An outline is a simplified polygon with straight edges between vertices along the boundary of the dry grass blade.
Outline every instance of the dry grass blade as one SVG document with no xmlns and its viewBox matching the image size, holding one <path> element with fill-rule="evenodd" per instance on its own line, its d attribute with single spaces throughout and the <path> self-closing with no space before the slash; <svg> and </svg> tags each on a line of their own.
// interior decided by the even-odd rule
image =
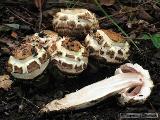
<svg viewBox="0 0 160 120">
<path fill-rule="evenodd" d="M 41 9 L 45 1 L 46 0 L 34 0 L 34 2 L 37 8 L 40 9 Z"/>
<path fill-rule="evenodd" d="M 39 24 L 39 30 L 40 32 L 42 21 L 42 7 L 45 1 L 46 0 L 34 0 L 36 6 L 39 10 L 40 11 Z"/>
<path fill-rule="evenodd" d="M 117 0 L 100 0 L 100 4 L 102 5 L 109 6 L 113 5 L 116 1 Z"/>
</svg>

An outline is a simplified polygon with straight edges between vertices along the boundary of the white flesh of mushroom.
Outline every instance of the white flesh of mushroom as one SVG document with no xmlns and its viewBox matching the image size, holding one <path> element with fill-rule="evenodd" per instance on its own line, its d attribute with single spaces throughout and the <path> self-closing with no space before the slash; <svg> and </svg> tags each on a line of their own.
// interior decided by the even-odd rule
<svg viewBox="0 0 160 120">
<path fill-rule="evenodd" d="M 143 79 L 142 80 L 143 84 L 134 88 L 131 91 L 131 88 L 127 88 L 123 90 L 120 94 L 121 94 L 121 98 L 120 96 L 119 100 L 122 105 L 129 104 L 144 103 L 151 93 L 152 89 L 154 85 L 153 86 L 153 82 L 150 77 L 148 70 L 143 69 L 140 65 L 136 64 L 126 63 L 128 64 L 123 65 L 115 71 L 115 74 L 130 73 L 130 72 L 135 73 L 141 74 Z"/>
<path fill-rule="evenodd" d="M 140 75 L 142 74 L 135 73 L 129 72 L 131 73 L 121 73 L 111 77 L 98 82 L 94 83 L 83 88 L 75 92 L 71 93 L 67 95 L 63 98 L 59 100 L 54 100 L 47 104 L 42 110 L 44 112 L 54 111 L 73 110 L 80 109 L 92 106 L 96 104 L 110 96 L 120 92 L 127 88 L 133 88 L 131 87 L 142 85 L 142 83 L 141 78 L 142 80 L 144 76 Z"/>
</svg>

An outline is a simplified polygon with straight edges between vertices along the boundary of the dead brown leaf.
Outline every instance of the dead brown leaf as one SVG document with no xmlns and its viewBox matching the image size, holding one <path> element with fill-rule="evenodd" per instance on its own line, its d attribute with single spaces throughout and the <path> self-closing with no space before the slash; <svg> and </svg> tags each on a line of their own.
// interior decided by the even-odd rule
<svg viewBox="0 0 160 120">
<path fill-rule="evenodd" d="M 12 79 L 11 81 L 9 75 L 1 75 L 0 78 L 0 88 L 4 88 L 2 89 L 7 90 L 10 88 L 11 88 L 11 84 L 13 83 Z"/>
<path fill-rule="evenodd" d="M 150 14 L 145 11 L 144 8 L 140 7 L 138 13 L 137 13 L 140 19 L 148 21 L 151 21 L 153 19 L 151 15 L 150 17 Z"/>
<path fill-rule="evenodd" d="M 100 0 L 100 4 L 102 5 L 109 6 L 113 5 L 116 1 L 117 0 Z"/>
</svg>

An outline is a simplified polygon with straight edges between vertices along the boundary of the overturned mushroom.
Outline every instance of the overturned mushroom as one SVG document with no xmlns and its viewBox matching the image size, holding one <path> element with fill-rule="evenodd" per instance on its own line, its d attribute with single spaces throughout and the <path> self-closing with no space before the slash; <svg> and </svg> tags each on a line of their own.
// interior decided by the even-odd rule
<svg viewBox="0 0 160 120">
<path fill-rule="evenodd" d="M 98 30 L 93 32 L 93 33 L 88 34 L 86 38 L 85 39 L 85 43 L 90 54 L 90 56 L 93 56 L 99 59 L 104 59 L 108 62 L 113 63 L 121 63 L 127 59 L 128 59 L 129 53 L 129 45 L 127 41 L 124 41 L 123 35 L 122 37 L 119 33 L 116 33 L 110 30 L 105 30 L 101 29 L 103 30 Z"/>
<path fill-rule="evenodd" d="M 15 48 L 12 52 L 12 54 L 9 59 L 7 64 L 7 68 L 8 72 L 10 72 L 15 78 L 24 79 L 32 79 L 36 77 L 42 73 L 45 69 L 47 66 L 49 62 L 49 57 L 46 51 L 40 46 L 34 46 L 33 44 L 29 43 L 23 43 L 19 46 L 15 47 Z"/>
<path fill-rule="evenodd" d="M 90 30 L 96 29 L 99 28 L 98 20 L 96 19 L 95 14 L 92 13 L 86 9 L 80 9 L 76 8 L 78 9 L 61 9 L 61 11 L 56 13 L 55 17 L 54 15 L 53 24 L 52 22 L 55 31 L 59 33 L 60 35 L 65 36 L 73 36 L 75 37 L 84 36 L 88 34 Z"/>
<path fill-rule="evenodd" d="M 65 73 L 70 74 L 72 75 L 81 73 L 87 66 L 88 62 L 88 54 L 84 46 L 82 46 L 80 42 L 75 40 L 71 40 L 71 39 L 67 37 L 63 37 L 63 38 L 56 42 L 57 49 L 57 53 L 56 54 L 53 58 L 53 62 L 58 68 L 61 72 Z"/>
<path fill-rule="evenodd" d="M 92 106 L 96 104 L 110 96 L 114 95 L 114 94 L 122 92 L 123 90 L 127 88 L 131 88 L 137 86 L 141 86 L 144 84 L 143 80 L 147 78 L 148 80 L 149 78 L 148 73 L 143 74 L 145 75 L 139 74 L 144 71 L 145 71 L 141 66 L 141 68 L 137 70 L 140 72 L 132 72 L 132 68 L 129 68 L 129 71 L 126 73 L 118 73 L 115 75 L 109 78 L 107 78 L 101 81 L 94 83 L 83 88 L 75 92 L 71 93 L 67 95 L 63 98 L 59 100 L 54 100 L 49 103 L 43 108 L 42 107 L 42 112 L 57 111 L 69 110 L 73 110 L 80 109 Z M 123 67 L 122 65 L 120 68 Z M 116 70 L 117 71 L 120 69 Z M 149 85 L 148 87 L 150 87 Z"/>
<path fill-rule="evenodd" d="M 125 89 L 120 93 L 121 95 L 119 99 L 119 100 L 122 105 L 129 104 L 144 103 L 151 93 L 152 89 L 154 85 L 153 86 L 153 82 L 150 77 L 148 70 L 143 69 L 140 65 L 136 64 L 126 63 L 128 64 L 123 65 L 115 71 L 115 74 L 127 73 L 131 73 L 129 72 L 140 74 L 142 76 L 142 80 L 140 80 L 144 83 L 140 85 L 132 88 L 127 88 Z"/>
</svg>

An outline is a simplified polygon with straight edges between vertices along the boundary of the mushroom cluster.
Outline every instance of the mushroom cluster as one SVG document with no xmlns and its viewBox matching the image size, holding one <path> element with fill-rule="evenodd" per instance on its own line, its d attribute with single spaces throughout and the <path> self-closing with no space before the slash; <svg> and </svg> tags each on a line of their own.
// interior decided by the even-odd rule
<svg viewBox="0 0 160 120">
<path fill-rule="evenodd" d="M 110 30 L 103 30 L 99 29 L 99 25 L 94 13 L 91 12 L 86 9 L 63 9 L 59 12 L 57 12 L 53 19 L 53 25 L 54 31 L 48 30 L 44 30 L 38 33 L 25 37 L 24 41 L 20 46 L 16 47 L 9 59 L 8 64 L 8 70 L 14 77 L 22 79 L 32 79 L 36 77 L 42 73 L 45 69 L 50 61 L 63 73 L 67 73 L 69 75 L 74 75 L 79 74 L 86 69 L 88 62 L 88 56 L 97 56 L 94 58 L 100 59 L 104 59 L 108 62 L 115 63 L 121 63 L 127 59 L 129 55 L 128 53 L 129 49 L 129 45 L 127 41 L 125 41 L 121 35 Z M 85 40 L 79 40 L 79 36 L 86 36 Z"/>
<path fill-rule="evenodd" d="M 121 34 L 114 32 L 111 30 L 105 30 L 99 28 L 98 20 L 96 19 L 95 15 L 86 9 L 63 9 L 59 12 L 57 12 L 53 19 L 53 25 L 54 31 L 48 30 L 44 30 L 38 33 L 32 35 L 25 38 L 23 43 L 18 46 L 14 48 L 10 57 L 7 64 L 7 69 L 15 78 L 24 79 L 33 79 L 42 73 L 47 67 L 50 61 L 55 66 L 64 74 L 71 75 L 76 75 L 81 73 L 87 68 L 88 60 L 89 56 L 93 56 L 93 58 L 98 59 L 105 59 L 106 63 L 121 63 L 128 59 L 129 55 L 129 50 L 130 46 L 128 42 L 124 38 Z M 122 104 L 135 102 L 144 102 L 149 95 L 150 95 L 153 84 L 150 79 L 149 72 L 137 64 L 134 65 L 129 63 L 124 65 L 123 65 L 115 71 L 115 75 L 93 84 L 85 87 L 77 91 L 66 96 L 60 100 L 55 100 L 45 106 L 41 111 L 56 111 L 72 109 L 79 109 L 91 106 L 116 93 L 122 95 L 119 99 Z M 134 87 L 133 91 L 130 93 L 127 92 L 133 87 Z M 85 36 L 85 40 L 80 36 Z"/>
</svg>

